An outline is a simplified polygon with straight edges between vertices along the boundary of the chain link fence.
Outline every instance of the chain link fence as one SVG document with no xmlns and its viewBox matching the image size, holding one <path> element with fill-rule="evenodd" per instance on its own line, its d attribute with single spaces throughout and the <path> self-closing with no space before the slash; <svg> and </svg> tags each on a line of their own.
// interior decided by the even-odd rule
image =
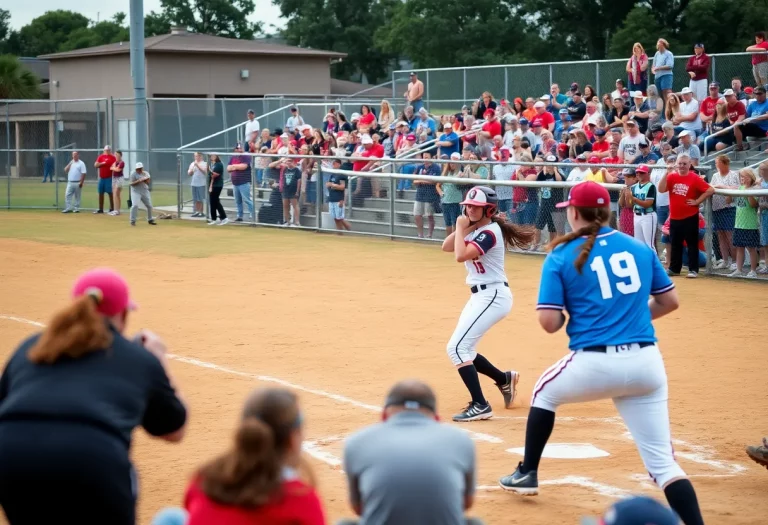
<svg viewBox="0 0 768 525">
<path fill-rule="evenodd" d="M 588 61 L 468 67 L 404 70 L 394 71 L 392 75 L 393 97 L 396 103 L 402 104 L 409 80 L 408 76 L 411 71 L 415 71 L 425 86 L 424 102 L 432 113 L 458 112 L 463 104 L 469 105 L 480 98 L 483 92 L 490 91 L 496 99 L 512 100 L 517 97 L 539 97 L 548 93 L 552 83 L 559 84 L 562 92 L 566 92 L 571 83 L 576 82 L 582 89 L 587 85 L 594 86 L 597 95 L 614 91 L 616 79 L 622 79 L 628 87 L 626 67 L 628 57 L 624 59 Z M 751 61 L 751 53 L 710 54 L 711 62 L 709 81 L 719 81 L 722 90 L 730 87 L 732 78 L 740 78 L 745 86 L 754 84 Z M 688 85 L 690 78 L 685 70 L 686 62 L 691 55 L 675 56 L 673 86 L 677 91 Z M 654 58 L 651 53 L 648 74 L 650 84 L 654 80 L 650 70 Z"/>
</svg>

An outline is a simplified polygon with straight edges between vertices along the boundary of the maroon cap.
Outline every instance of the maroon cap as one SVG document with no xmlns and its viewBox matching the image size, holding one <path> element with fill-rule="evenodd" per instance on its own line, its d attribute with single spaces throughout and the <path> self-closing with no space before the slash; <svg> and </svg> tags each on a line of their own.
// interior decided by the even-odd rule
<svg viewBox="0 0 768 525">
<path fill-rule="evenodd" d="M 590 181 L 586 181 L 576 185 L 572 189 L 570 193 L 569 200 L 556 204 L 556 208 L 564 208 L 570 206 L 593 208 L 610 207 L 610 197 L 608 191 L 598 183 Z"/>
<path fill-rule="evenodd" d="M 97 302 L 97 311 L 106 316 L 111 317 L 128 310 L 133 310 L 137 307 L 130 298 L 128 285 L 122 276 L 112 269 L 106 268 L 95 268 L 81 275 L 74 284 L 72 295 L 76 298 L 86 295 L 92 296 Z"/>
<path fill-rule="evenodd" d="M 588 160 L 588 163 L 593 164 L 599 164 L 600 160 L 598 156 L 592 155 L 594 156 L 590 156 Z"/>
</svg>

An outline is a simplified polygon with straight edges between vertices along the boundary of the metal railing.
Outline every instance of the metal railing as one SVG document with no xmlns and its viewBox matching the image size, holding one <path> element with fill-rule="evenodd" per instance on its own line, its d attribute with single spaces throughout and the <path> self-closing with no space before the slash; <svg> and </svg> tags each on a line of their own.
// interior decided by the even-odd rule
<svg viewBox="0 0 768 525">
<path fill-rule="evenodd" d="M 583 89 L 585 85 L 593 85 L 596 94 L 611 93 L 615 88 L 615 79 L 622 79 L 628 87 L 626 65 L 630 54 L 626 58 L 602 60 L 586 60 L 544 63 L 508 64 L 462 67 L 398 70 L 392 72 L 392 101 L 402 101 L 409 81 L 408 74 L 413 70 L 425 84 L 423 100 L 430 110 L 458 111 L 462 105 L 477 101 L 483 92 L 490 91 L 498 99 L 504 98 L 511 101 L 516 97 L 538 97 L 548 93 L 551 84 L 559 84 L 562 92 L 566 91 L 572 82 L 576 82 Z M 750 57 L 755 53 L 741 52 L 711 54 L 710 81 L 717 81 L 723 86 L 730 87 L 732 78 L 740 78 L 745 86 L 754 83 Z M 687 86 L 690 78 L 685 71 L 686 61 L 692 55 L 676 55 L 673 70 L 674 86 Z M 653 83 L 649 64 L 648 83 Z M 653 61 L 653 52 L 648 59 Z"/>
</svg>

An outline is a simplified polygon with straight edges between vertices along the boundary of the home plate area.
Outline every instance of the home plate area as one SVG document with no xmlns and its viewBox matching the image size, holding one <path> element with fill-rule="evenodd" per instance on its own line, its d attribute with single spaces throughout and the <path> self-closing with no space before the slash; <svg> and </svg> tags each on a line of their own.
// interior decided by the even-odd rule
<svg viewBox="0 0 768 525">
<path fill-rule="evenodd" d="M 578 486 L 589 492 L 610 498 L 618 498 L 632 494 L 659 490 L 645 472 L 632 438 L 620 418 L 558 417 L 553 439 L 545 448 L 539 472 L 539 482 L 542 487 L 557 485 Z M 478 492 L 501 490 L 497 483 L 499 477 L 511 473 L 524 455 L 524 443 L 511 443 L 499 434 L 485 433 L 486 424 L 464 424 L 456 426 L 470 433 L 476 443 L 478 460 Z M 712 478 L 735 477 L 747 471 L 744 465 L 719 458 L 712 448 L 678 439 L 672 439 L 676 459 L 691 478 Z M 304 448 L 306 453 L 343 474 L 343 447 L 345 436 L 328 436 L 305 441 Z M 495 419 L 515 419 L 524 424 L 526 417 L 505 417 Z M 546 492 L 558 490 L 554 487 L 550 489 L 543 488 Z M 561 443 L 557 438 L 569 440 Z M 585 435 L 592 436 L 587 440 Z"/>
</svg>

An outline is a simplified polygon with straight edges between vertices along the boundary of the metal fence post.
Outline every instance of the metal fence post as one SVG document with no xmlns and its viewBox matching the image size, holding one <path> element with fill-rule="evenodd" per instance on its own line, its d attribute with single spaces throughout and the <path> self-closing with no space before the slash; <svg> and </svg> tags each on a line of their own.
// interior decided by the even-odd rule
<svg viewBox="0 0 768 525">
<path fill-rule="evenodd" d="M 600 87 L 600 63 L 601 62 L 597 61 L 595 62 L 596 70 L 595 72 L 596 78 L 595 84 L 597 92 L 599 93 L 601 92 Z"/>
<path fill-rule="evenodd" d="M 177 214 L 179 219 L 181 218 L 182 208 L 182 194 L 181 190 L 182 178 L 182 154 L 178 152 L 177 157 Z"/>
<path fill-rule="evenodd" d="M 705 238 L 706 270 L 707 274 L 711 274 L 712 270 L 713 230 L 713 214 L 711 198 L 705 201 L 705 218 L 707 226 L 705 230 Z M 670 253 L 667 257 L 671 257 Z"/>
<path fill-rule="evenodd" d="M 389 202 L 390 209 L 389 220 L 390 238 L 394 241 L 395 229 L 395 201 L 397 180 L 394 176 L 397 167 L 395 163 L 390 163 L 390 171 Z"/>
<path fill-rule="evenodd" d="M 548 69 L 549 69 L 549 84 L 550 86 L 554 83 L 553 78 L 553 66 L 550 62 Z"/>
<path fill-rule="evenodd" d="M 325 189 L 323 174 L 320 163 L 319 165 L 318 163 L 316 181 L 316 199 L 315 203 L 316 211 L 316 222 L 315 226 L 318 233 L 322 228 L 322 221 L 323 205 L 325 201 L 324 191 Z"/>
<path fill-rule="evenodd" d="M 508 93 L 508 73 L 509 69 L 505 65 L 504 70 L 504 92 L 505 100 L 509 100 Z"/>
<path fill-rule="evenodd" d="M 59 202 L 59 180 L 58 173 L 59 165 L 58 167 L 59 142 L 58 119 L 58 105 L 56 101 L 53 102 L 54 108 L 54 142 L 53 146 L 54 150 L 52 153 L 54 156 L 54 169 L 55 199 L 55 206 L 58 211 L 60 207 Z"/>
<path fill-rule="evenodd" d="M 465 67 L 463 70 L 463 97 L 462 104 L 465 104 L 467 100 L 467 70 Z"/>
<path fill-rule="evenodd" d="M 10 103 L 6 103 L 6 141 L 7 139 L 6 153 L 7 193 L 7 208 L 10 209 L 11 207 L 11 148 L 10 121 Z"/>
<path fill-rule="evenodd" d="M 397 101 L 396 88 L 396 72 L 394 69 L 392 72 L 392 97 L 393 103 L 396 99 Z"/>
<path fill-rule="evenodd" d="M 96 145 L 97 149 L 104 146 L 103 145 L 101 134 L 100 109 L 100 100 L 96 99 L 96 130 L 97 138 Z"/>
<path fill-rule="evenodd" d="M 253 162 L 257 157 L 251 157 L 250 168 L 251 178 L 252 206 L 251 217 L 251 223 L 255 225 L 257 221 L 256 220 L 256 197 L 257 191 L 255 173 L 255 162 Z M 296 219 L 298 219 L 300 224 L 300 217 Z M 245 145 L 243 149 L 245 150 Z"/>
<path fill-rule="evenodd" d="M 223 129 L 228 129 L 227 119 L 226 114 L 226 100 L 221 98 L 222 112 Z M 225 150 L 229 151 L 232 149 L 229 144 L 228 139 L 228 133 L 225 133 L 224 136 L 225 146 Z"/>
<path fill-rule="evenodd" d="M 426 103 L 425 105 L 428 109 L 430 98 L 429 93 L 430 87 L 430 83 L 429 76 L 430 78 L 429 70 L 427 70 L 426 73 L 426 81 L 427 85 L 424 91 L 426 92 L 422 95 L 422 96 L 426 98 Z"/>
<path fill-rule="evenodd" d="M 717 81 L 716 59 L 716 58 L 717 57 L 713 55 L 711 58 L 711 63 L 712 81 Z"/>
</svg>

